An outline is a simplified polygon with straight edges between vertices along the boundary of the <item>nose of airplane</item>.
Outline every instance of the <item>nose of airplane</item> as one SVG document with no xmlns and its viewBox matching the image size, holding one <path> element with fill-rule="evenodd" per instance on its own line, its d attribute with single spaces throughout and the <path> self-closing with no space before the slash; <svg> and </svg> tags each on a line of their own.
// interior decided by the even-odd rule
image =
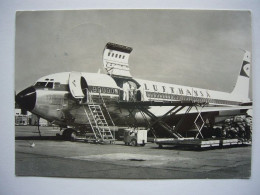
<svg viewBox="0 0 260 195">
<path fill-rule="evenodd" d="M 16 95 L 15 100 L 18 105 L 27 110 L 30 111 L 34 109 L 36 101 L 36 91 L 34 87 L 29 87 L 27 88 Z"/>
</svg>

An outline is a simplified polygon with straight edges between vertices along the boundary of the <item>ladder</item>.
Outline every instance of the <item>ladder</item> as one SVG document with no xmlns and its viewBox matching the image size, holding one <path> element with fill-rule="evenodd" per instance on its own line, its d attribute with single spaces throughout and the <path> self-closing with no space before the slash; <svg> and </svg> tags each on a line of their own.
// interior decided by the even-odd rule
<svg viewBox="0 0 260 195">
<path fill-rule="evenodd" d="M 93 104 L 89 104 L 88 106 L 91 112 L 92 117 L 94 120 L 94 126 L 92 123 L 92 126 L 93 128 L 98 130 L 99 134 L 97 137 L 98 139 L 100 136 L 101 140 L 100 140 L 101 142 L 110 141 L 110 142 L 114 141 L 114 138 L 111 131 L 105 118 L 102 110 L 100 106 L 101 105 Z"/>
<path fill-rule="evenodd" d="M 101 92 L 99 89 L 99 97 L 101 98 L 102 102 L 102 104 L 104 108 L 105 109 L 107 114 L 108 114 L 110 120 L 113 126 L 113 130 L 114 134 L 113 135 L 115 140 L 115 124 L 109 112 L 105 102 L 101 94 Z"/>
<path fill-rule="evenodd" d="M 115 141 L 114 136 L 113 136 L 109 126 L 102 110 L 100 105 L 95 103 L 94 102 L 92 99 L 90 94 L 88 94 L 89 101 L 88 103 L 88 107 L 89 113 L 86 109 L 84 105 L 83 106 L 85 113 L 89 122 L 91 128 L 94 134 L 95 138 L 96 139 L 92 140 L 98 143 L 108 143 L 108 142 L 112 143 Z"/>
</svg>

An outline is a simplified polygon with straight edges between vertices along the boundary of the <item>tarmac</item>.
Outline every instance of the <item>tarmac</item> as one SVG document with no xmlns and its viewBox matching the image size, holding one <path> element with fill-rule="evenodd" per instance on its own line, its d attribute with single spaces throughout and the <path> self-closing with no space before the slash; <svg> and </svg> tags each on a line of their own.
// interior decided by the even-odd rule
<svg viewBox="0 0 260 195">
<path fill-rule="evenodd" d="M 161 149 L 154 143 L 148 143 L 143 147 L 139 146 L 135 147 L 131 146 L 125 146 L 123 141 L 118 141 L 114 144 L 100 144 L 86 143 L 82 141 L 73 142 L 61 140 L 55 133 L 59 133 L 59 129 L 51 127 L 40 127 L 41 133 L 41 137 L 36 126 L 16 126 L 15 131 L 15 172 L 17 176 L 57 177 L 82 178 L 133 179 L 235 179 L 243 179 L 250 178 L 251 172 L 251 146 L 245 146 L 224 148 L 220 148 L 205 150 L 194 150 L 186 148 L 166 147 Z"/>
</svg>

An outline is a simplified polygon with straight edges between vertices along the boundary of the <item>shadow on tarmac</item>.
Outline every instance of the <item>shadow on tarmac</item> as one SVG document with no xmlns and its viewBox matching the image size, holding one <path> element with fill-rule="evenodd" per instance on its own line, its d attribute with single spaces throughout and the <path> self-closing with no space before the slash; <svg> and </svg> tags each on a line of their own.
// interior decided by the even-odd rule
<svg viewBox="0 0 260 195">
<path fill-rule="evenodd" d="M 153 149 L 162 150 L 173 150 L 188 151 L 195 151 L 199 152 L 201 151 L 205 151 L 205 148 L 204 149 L 195 147 L 181 146 L 163 146 L 163 148 L 155 147 L 153 147 Z M 206 150 L 211 150 L 214 148 L 207 148 Z"/>
</svg>

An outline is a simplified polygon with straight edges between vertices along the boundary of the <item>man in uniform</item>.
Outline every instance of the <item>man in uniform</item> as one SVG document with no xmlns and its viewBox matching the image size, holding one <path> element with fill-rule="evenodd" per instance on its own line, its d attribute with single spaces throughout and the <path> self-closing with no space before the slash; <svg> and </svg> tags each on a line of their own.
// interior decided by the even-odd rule
<svg viewBox="0 0 260 195">
<path fill-rule="evenodd" d="M 128 82 L 124 82 L 123 85 L 123 100 L 125 101 L 129 101 L 129 98 L 130 86 Z"/>
</svg>

